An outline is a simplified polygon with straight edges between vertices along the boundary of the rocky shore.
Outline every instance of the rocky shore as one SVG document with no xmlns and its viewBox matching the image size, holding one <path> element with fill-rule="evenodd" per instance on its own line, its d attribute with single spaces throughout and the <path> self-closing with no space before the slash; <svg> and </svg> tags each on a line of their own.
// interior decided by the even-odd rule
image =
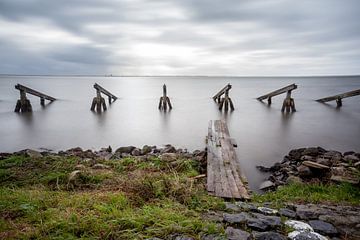
<svg viewBox="0 0 360 240">
<path fill-rule="evenodd" d="M 360 154 L 352 151 L 342 153 L 337 151 L 330 150 L 326 150 L 320 147 L 310 147 L 291 150 L 280 163 L 277 163 L 270 167 L 262 166 L 257 166 L 258 169 L 262 171 L 271 173 L 267 181 L 263 182 L 260 187 L 261 190 L 273 190 L 279 186 L 294 182 L 299 183 L 327 183 L 331 182 L 338 183 L 347 182 L 355 185 L 359 185 L 360 175 Z"/>
</svg>

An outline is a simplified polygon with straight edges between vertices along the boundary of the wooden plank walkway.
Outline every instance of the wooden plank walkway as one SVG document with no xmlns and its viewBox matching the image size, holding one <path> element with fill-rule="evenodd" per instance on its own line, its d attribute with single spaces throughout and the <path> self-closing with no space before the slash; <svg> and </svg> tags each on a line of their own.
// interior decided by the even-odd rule
<svg viewBox="0 0 360 240">
<path fill-rule="evenodd" d="M 209 121 L 207 141 L 207 191 L 212 195 L 225 198 L 242 199 L 248 199 L 250 198 L 247 187 L 247 182 L 246 177 L 242 174 L 237 156 L 234 148 L 235 142 L 230 137 L 229 131 L 225 122 L 221 120 Z"/>
</svg>

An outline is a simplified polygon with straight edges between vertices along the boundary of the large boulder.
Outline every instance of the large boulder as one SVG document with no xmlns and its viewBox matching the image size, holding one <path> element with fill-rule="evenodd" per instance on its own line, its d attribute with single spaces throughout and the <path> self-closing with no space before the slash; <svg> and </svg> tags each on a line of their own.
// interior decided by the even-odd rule
<svg viewBox="0 0 360 240">
<path fill-rule="evenodd" d="M 314 231 L 324 235 L 333 236 L 337 234 L 338 234 L 338 232 L 336 228 L 331 224 L 320 220 L 312 220 L 310 221 L 309 222 L 310 226 L 314 229 Z"/>
<path fill-rule="evenodd" d="M 238 229 L 236 229 L 232 227 L 227 227 L 225 232 L 228 240 L 250 240 L 251 238 L 251 234 L 245 231 Z"/>
<path fill-rule="evenodd" d="M 116 149 L 115 153 L 118 155 L 125 154 L 123 153 L 127 154 L 131 154 L 132 152 L 136 147 L 132 146 L 127 146 L 125 147 L 120 147 L 117 149 Z"/>
<path fill-rule="evenodd" d="M 284 240 L 288 239 L 284 236 L 280 234 L 275 232 L 270 231 L 268 232 L 255 232 L 253 233 L 254 237 L 255 240 Z"/>
</svg>

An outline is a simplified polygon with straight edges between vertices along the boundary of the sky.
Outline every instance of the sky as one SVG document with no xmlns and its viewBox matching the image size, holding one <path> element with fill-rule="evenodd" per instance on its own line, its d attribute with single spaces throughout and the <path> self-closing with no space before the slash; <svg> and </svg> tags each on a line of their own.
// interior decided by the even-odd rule
<svg viewBox="0 0 360 240">
<path fill-rule="evenodd" d="M 172 0 L 16 0 L 0 0 L 0 74 L 94 74 L 133 75 L 211 75 L 234 76 L 297 76 L 320 75 L 360 75 L 360 0 L 354 0 Z"/>
</svg>

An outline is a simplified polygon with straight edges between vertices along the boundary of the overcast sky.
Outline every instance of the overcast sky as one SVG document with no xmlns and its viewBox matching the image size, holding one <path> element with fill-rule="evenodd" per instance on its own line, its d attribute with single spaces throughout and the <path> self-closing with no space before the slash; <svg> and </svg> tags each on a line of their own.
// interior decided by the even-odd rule
<svg viewBox="0 0 360 240">
<path fill-rule="evenodd" d="M 167 0 L 0 0 L 0 73 L 29 74 L 108 74 L 131 75 L 237 75 L 241 76 L 288 75 L 348 75 L 360 73 L 360 0 Z"/>
</svg>

